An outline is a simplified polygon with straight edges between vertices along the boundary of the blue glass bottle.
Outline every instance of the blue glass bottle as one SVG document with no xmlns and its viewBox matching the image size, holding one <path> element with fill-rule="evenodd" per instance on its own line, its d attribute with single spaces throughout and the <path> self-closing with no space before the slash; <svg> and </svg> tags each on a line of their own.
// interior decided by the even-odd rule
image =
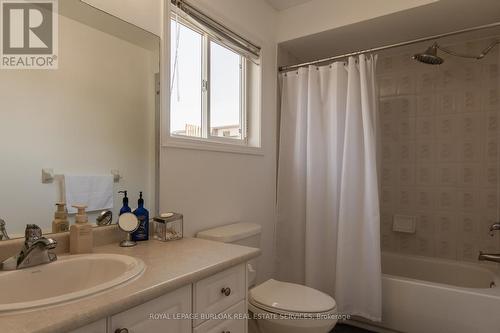
<svg viewBox="0 0 500 333">
<path fill-rule="evenodd" d="M 133 211 L 136 216 L 139 222 L 139 226 L 137 230 L 132 233 L 132 240 L 137 241 L 144 241 L 149 239 L 149 214 L 148 210 L 144 208 L 144 200 L 142 197 L 142 192 L 140 192 L 140 197 L 138 201 L 138 208 Z"/>
<path fill-rule="evenodd" d="M 129 204 L 129 200 L 127 196 L 127 192 L 126 190 L 124 191 L 120 191 L 117 193 L 124 194 L 124 197 L 122 201 L 123 204 L 119 212 L 119 215 L 121 215 L 124 213 L 130 213 L 131 211 L 131 209 L 128 204 Z"/>
</svg>

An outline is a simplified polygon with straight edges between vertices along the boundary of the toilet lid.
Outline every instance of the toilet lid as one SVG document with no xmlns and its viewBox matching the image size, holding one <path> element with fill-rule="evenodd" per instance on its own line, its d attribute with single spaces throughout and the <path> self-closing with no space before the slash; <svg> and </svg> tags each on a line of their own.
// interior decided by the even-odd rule
<svg viewBox="0 0 500 333">
<path fill-rule="evenodd" d="M 331 311 L 336 307 L 336 303 L 334 299 L 328 295 L 315 289 L 306 286 L 290 283 L 282 282 L 271 279 L 250 290 L 249 294 L 251 303 L 258 307 L 260 304 L 269 309 L 274 309 L 279 312 L 306 313 L 318 313 Z"/>
</svg>

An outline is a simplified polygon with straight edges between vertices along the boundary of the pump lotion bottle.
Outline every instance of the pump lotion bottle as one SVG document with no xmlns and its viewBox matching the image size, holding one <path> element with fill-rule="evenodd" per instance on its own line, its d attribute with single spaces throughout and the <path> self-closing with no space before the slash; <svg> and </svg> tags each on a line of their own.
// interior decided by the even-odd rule
<svg viewBox="0 0 500 333">
<path fill-rule="evenodd" d="M 139 226 L 137 230 L 132 233 L 132 240 L 137 241 L 145 241 L 149 239 L 149 214 L 148 210 L 144 208 L 144 200 L 142 197 L 142 192 L 140 192 L 140 196 L 138 200 L 138 208 L 133 211 L 136 216 L 139 222 Z"/>
<path fill-rule="evenodd" d="M 75 219 L 75 223 L 70 228 L 70 254 L 78 254 L 91 253 L 93 250 L 93 233 L 92 226 L 88 222 L 88 218 L 84 209 L 88 206 L 82 205 L 73 205 L 73 207 L 77 209 L 77 213 Z"/>
<path fill-rule="evenodd" d="M 63 202 L 58 202 L 57 204 L 56 202 L 57 210 L 54 215 L 54 219 L 52 223 L 52 233 L 67 232 L 69 229 L 69 222 L 67 218 L 66 204 Z"/>
</svg>

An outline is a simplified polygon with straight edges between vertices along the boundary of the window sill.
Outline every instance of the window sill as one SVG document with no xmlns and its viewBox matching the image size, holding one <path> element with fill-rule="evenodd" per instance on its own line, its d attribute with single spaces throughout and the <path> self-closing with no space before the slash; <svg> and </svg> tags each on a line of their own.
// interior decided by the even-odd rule
<svg viewBox="0 0 500 333">
<path fill-rule="evenodd" d="M 223 142 L 211 141 L 204 139 L 177 137 L 169 136 L 163 141 L 165 141 L 162 145 L 163 147 L 174 148 L 186 149 L 201 150 L 221 152 L 238 154 L 257 155 L 263 156 L 264 154 L 262 147 L 254 147 L 250 146 L 240 143 L 229 143 Z"/>
</svg>

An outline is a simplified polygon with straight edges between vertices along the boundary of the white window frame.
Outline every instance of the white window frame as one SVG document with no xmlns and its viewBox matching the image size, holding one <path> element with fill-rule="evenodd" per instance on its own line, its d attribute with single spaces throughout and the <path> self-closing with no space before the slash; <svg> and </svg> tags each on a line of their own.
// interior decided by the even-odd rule
<svg viewBox="0 0 500 333">
<path fill-rule="evenodd" d="M 229 138 L 216 136 L 211 135 L 211 125 L 210 121 L 211 117 L 210 96 L 210 80 L 211 76 L 210 69 L 210 64 L 211 56 L 210 49 L 211 43 L 215 43 L 220 46 L 226 48 L 228 48 L 220 43 L 219 43 L 209 36 L 204 36 L 204 43 L 207 44 L 203 51 L 207 53 L 205 58 L 207 62 L 205 65 L 207 75 L 203 78 L 208 86 L 208 90 L 205 91 L 207 105 L 205 105 L 202 111 L 206 116 L 207 122 L 206 126 L 207 132 L 206 138 L 200 138 L 216 142 L 241 145 L 248 145 L 247 128 L 246 129 L 247 119 L 246 94 L 246 58 L 240 55 L 240 96 L 239 119 L 240 119 L 239 123 L 241 127 L 240 139 Z"/>
<path fill-rule="evenodd" d="M 202 88 L 202 107 L 200 111 L 202 119 L 202 137 L 195 137 L 183 135 L 177 135 L 170 132 L 170 97 L 168 100 L 166 111 L 164 115 L 165 118 L 162 145 L 168 147 L 216 151 L 259 155 L 263 155 L 263 150 L 261 145 L 251 145 L 249 138 L 250 131 L 249 126 L 248 101 L 247 97 L 248 91 L 248 81 L 247 68 L 249 60 L 240 55 L 240 113 L 241 139 L 230 138 L 215 136 L 211 135 L 210 120 L 210 84 L 209 80 L 210 76 L 210 43 L 216 43 L 221 46 L 230 49 L 226 46 L 218 42 L 206 32 L 192 24 L 183 18 L 174 16 L 174 11 L 169 17 L 167 35 L 170 40 L 170 28 L 171 20 L 179 19 L 179 23 L 184 25 L 196 32 L 202 35 L 202 82 L 208 82 L 208 89 Z M 170 59 L 170 54 L 171 50 L 170 43 L 167 43 L 166 50 L 167 56 L 163 58 Z M 169 88 L 171 79 L 169 73 L 167 82 L 169 82 L 166 95 L 170 96 Z M 260 142 L 260 137 L 256 140 L 254 137 L 252 141 Z M 259 126 L 259 137 L 260 135 L 260 122 L 255 126 Z M 170 72 L 170 66 L 168 66 L 168 72 Z"/>
</svg>

